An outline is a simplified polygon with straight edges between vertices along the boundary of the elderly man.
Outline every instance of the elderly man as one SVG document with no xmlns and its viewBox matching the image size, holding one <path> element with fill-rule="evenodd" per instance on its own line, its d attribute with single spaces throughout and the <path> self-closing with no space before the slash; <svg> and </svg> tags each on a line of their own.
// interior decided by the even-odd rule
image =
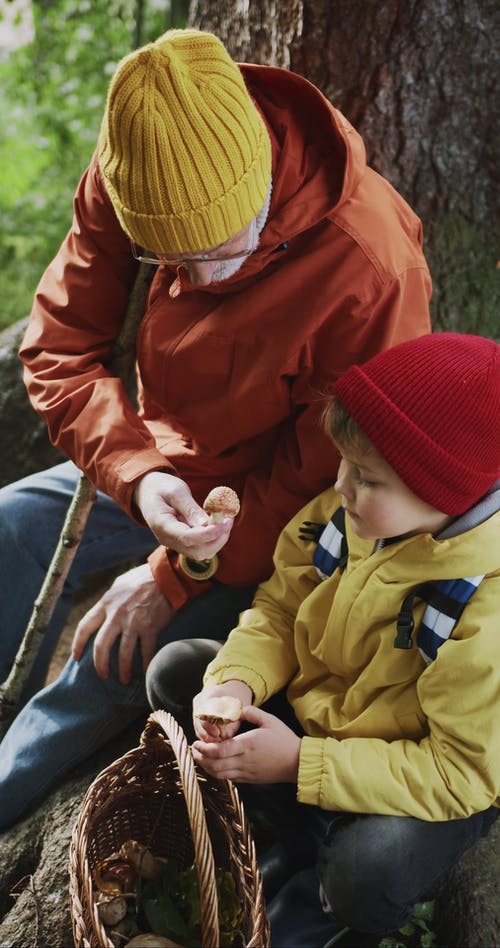
<svg viewBox="0 0 500 948">
<path fill-rule="evenodd" d="M 366 165 L 362 140 L 346 119 L 308 81 L 286 70 L 234 63 L 216 36 L 192 30 L 170 32 L 121 61 L 112 79 L 97 149 L 76 193 L 72 229 L 40 282 L 21 353 L 29 395 L 55 443 L 71 461 L 0 491 L 1 627 L 0 675 L 6 677 L 48 565 L 80 468 L 100 492 L 27 690 L 29 700 L 4 739 L 0 755 L 0 826 L 9 826 L 65 772 L 147 709 L 143 673 L 157 648 L 173 640 L 201 635 L 223 639 L 252 599 L 254 586 L 270 574 L 272 553 L 280 529 L 299 508 L 334 479 L 338 459 L 320 424 L 324 394 L 348 366 L 429 329 L 430 278 L 422 252 L 420 220 L 389 184 Z M 140 259 L 156 265 L 137 344 L 138 408 L 133 407 L 108 365 Z M 144 563 L 121 575 L 78 625 L 71 658 L 58 680 L 42 690 L 49 660 L 74 592 L 88 572 L 143 559 Z M 210 524 L 201 506 L 206 493 L 217 484 L 227 484 L 239 494 L 242 511 L 236 519 Z"/>
</svg>

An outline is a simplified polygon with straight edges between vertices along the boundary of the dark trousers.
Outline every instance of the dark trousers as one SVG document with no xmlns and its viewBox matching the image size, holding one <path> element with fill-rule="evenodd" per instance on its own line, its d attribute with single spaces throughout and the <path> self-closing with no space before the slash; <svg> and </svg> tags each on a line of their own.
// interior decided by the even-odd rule
<svg viewBox="0 0 500 948">
<path fill-rule="evenodd" d="M 413 905 L 425 896 L 443 873 L 454 865 L 466 850 L 488 832 L 498 812 L 494 807 L 464 819 L 434 822 L 420 820 L 413 817 L 332 812 L 297 802 L 294 785 L 240 785 L 239 790 L 251 820 L 267 843 L 272 839 L 284 848 L 292 877 L 269 905 L 273 948 L 321 948 L 343 925 L 360 932 L 381 933 L 396 930 L 409 918 Z M 148 698 L 153 708 L 165 708 L 179 720 L 191 740 L 193 736 L 191 713 L 193 696 L 201 689 L 204 670 L 221 646 L 214 640 L 192 639 L 168 644 L 157 655 L 149 668 L 146 681 Z M 284 695 L 280 693 L 264 705 L 264 709 L 275 714 L 301 734 L 300 728 Z"/>
</svg>

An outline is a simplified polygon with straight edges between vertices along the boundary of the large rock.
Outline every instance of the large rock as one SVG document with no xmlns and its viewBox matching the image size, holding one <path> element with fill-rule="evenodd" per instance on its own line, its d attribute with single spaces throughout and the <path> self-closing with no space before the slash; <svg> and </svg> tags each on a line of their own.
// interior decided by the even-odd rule
<svg viewBox="0 0 500 948">
<path fill-rule="evenodd" d="M 474 848 L 464 855 L 457 865 L 449 872 L 438 890 L 436 898 L 436 927 L 438 938 L 438 945 L 456 946 L 456 948 L 497 948 L 500 944 L 500 820 L 497 819 L 487 838 L 479 842 Z"/>
<path fill-rule="evenodd" d="M 94 778 L 103 768 L 138 743 L 144 721 L 141 720 L 79 767 L 30 815 L 0 837 L 0 948 L 71 948 L 73 942 L 68 887 L 68 855 L 72 829 L 78 815 L 84 794 Z"/>
<path fill-rule="evenodd" d="M 0 421 L 2 433 L 2 450 L 0 454 L 0 487 L 25 475 L 52 465 L 62 460 L 62 456 L 50 444 L 44 424 L 30 405 L 22 379 L 22 366 L 18 357 L 18 350 L 27 321 L 27 317 L 0 333 Z"/>
</svg>

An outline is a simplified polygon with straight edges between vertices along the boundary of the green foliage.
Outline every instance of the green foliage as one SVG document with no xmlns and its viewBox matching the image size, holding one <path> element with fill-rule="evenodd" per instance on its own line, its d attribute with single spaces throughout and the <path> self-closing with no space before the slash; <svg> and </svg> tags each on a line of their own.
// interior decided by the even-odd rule
<svg viewBox="0 0 500 948">
<path fill-rule="evenodd" d="M 197 871 L 194 865 L 181 871 L 174 860 L 168 860 L 160 876 L 149 881 L 141 880 L 138 885 L 137 900 L 137 912 L 139 919 L 143 912 L 151 932 L 173 939 L 190 948 L 200 948 L 200 901 Z M 233 876 L 230 872 L 216 868 L 215 872 L 219 914 L 220 942 L 222 948 L 233 945 L 238 932 L 242 911 L 236 890 Z"/>
<path fill-rule="evenodd" d="M 138 40 L 144 44 L 172 25 L 171 18 L 175 13 L 175 25 L 179 25 L 179 3 L 174 0 L 145 0 L 141 3 L 124 0 L 33 0 L 35 36 L 32 42 L 12 52 L 0 64 L 0 109 L 7 118 L 0 130 L 0 217 L 2 221 L 0 236 L 0 294 L 2 301 L 0 329 L 29 313 L 36 283 L 70 227 L 73 193 L 95 147 L 109 81 L 116 64 Z M 187 1 L 181 5 L 187 14 Z"/>
<path fill-rule="evenodd" d="M 429 926 L 433 919 L 435 905 L 434 901 L 415 903 L 410 921 L 399 929 L 399 934 L 403 937 L 393 936 L 386 936 L 379 941 L 378 948 L 437 948 L 435 934 Z"/>
</svg>

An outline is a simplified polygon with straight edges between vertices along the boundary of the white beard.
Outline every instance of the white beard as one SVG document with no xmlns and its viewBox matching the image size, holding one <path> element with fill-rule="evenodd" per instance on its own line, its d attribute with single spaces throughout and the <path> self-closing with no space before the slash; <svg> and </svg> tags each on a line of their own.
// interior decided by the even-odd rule
<svg viewBox="0 0 500 948">
<path fill-rule="evenodd" d="M 246 259 L 246 255 L 242 257 L 236 258 L 231 260 L 221 261 L 213 272 L 211 283 L 221 282 L 233 276 L 242 266 Z"/>
<path fill-rule="evenodd" d="M 212 277 L 211 283 L 221 282 L 231 277 L 241 269 L 248 255 L 245 256 L 220 262 L 214 271 Z M 255 219 L 255 234 L 252 249 L 252 253 L 258 247 L 260 235 L 266 222 L 269 210 L 272 188 L 272 180 L 271 178 L 265 202 L 261 210 L 257 215 Z"/>
</svg>

